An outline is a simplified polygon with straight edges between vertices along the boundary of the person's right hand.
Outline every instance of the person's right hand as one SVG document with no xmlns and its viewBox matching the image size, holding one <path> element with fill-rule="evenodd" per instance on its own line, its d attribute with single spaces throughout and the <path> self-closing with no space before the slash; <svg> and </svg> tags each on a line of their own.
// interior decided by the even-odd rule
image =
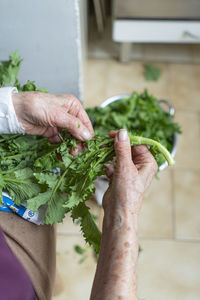
<svg viewBox="0 0 200 300">
<path fill-rule="evenodd" d="M 118 132 L 111 132 L 109 135 L 115 138 L 116 167 L 112 170 L 108 170 L 107 174 L 110 178 L 110 185 L 104 196 L 103 203 L 104 215 L 101 246 L 97 268 L 91 296 L 90 300 L 109 299 L 137 299 L 136 278 L 136 273 L 138 253 L 138 236 L 137 232 L 138 222 L 138 216 L 140 209 L 143 195 L 155 175 L 157 168 L 156 162 L 146 146 L 143 145 L 131 147 L 129 138 L 126 130 L 121 130 Z"/>
<path fill-rule="evenodd" d="M 105 218 L 107 215 L 107 220 L 121 220 L 127 215 L 138 215 L 140 211 L 143 195 L 150 184 L 157 170 L 157 163 L 148 149 L 145 145 L 135 146 L 131 147 L 129 138 L 126 130 L 122 129 L 117 132 L 110 132 L 110 136 L 115 138 L 115 149 L 117 162 L 116 163 L 116 167 L 108 169 L 107 174 L 110 179 L 110 185 L 104 196 L 103 205 L 105 213 Z"/>
</svg>

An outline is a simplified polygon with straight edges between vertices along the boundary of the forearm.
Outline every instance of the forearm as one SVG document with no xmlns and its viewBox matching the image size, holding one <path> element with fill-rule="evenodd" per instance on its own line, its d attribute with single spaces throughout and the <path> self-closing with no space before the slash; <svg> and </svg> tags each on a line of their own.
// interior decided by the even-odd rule
<svg viewBox="0 0 200 300">
<path fill-rule="evenodd" d="M 98 263 L 90 300 L 113 300 L 117 299 L 130 300 L 137 300 L 136 281 L 136 270 L 138 254 L 137 220 L 137 217 L 132 215 L 129 212 L 118 215 L 116 219 L 112 222 L 108 221 L 106 214 L 104 220 L 102 242 Z"/>
</svg>

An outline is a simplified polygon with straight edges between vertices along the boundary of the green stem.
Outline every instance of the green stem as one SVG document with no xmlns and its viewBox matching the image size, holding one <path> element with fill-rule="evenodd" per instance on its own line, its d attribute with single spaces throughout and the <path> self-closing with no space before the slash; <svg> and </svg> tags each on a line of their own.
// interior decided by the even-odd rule
<svg viewBox="0 0 200 300">
<path fill-rule="evenodd" d="M 14 172 L 14 171 L 18 170 L 18 166 L 16 167 L 15 168 L 4 171 L 0 172 L 1 176 L 2 175 Z"/>
<path fill-rule="evenodd" d="M 26 183 L 26 182 L 22 180 L 18 180 L 9 178 L 4 178 L 4 181 L 10 182 L 21 183 Z"/>
<path fill-rule="evenodd" d="M 164 156 L 170 166 L 175 164 L 175 162 L 169 151 L 160 143 L 154 140 L 147 138 L 139 136 L 130 136 L 130 140 L 132 145 L 138 145 L 145 144 L 147 145 L 156 147 L 159 152 Z"/>
<path fill-rule="evenodd" d="M 59 133 L 58 135 L 62 142 L 66 142 L 65 141 L 61 134 Z"/>
<path fill-rule="evenodd" d="M 113 148 L 112 148 L 107 151 L 106 152 L 100 159 L 98 159 L 93 167 L 91 167 L 90 171 L 88 171 L 83 183 L 82 187 L 81 192 L 83 191 L 85 187 L 85 183 L 87 182 L 89 176 L 89 172 L 90 172 L 91 172 L 91 170 L 94 170 L 96 166 L 102 162 L 109 154 L 113 152 Z M 96 157 L 95 158 L 96 160 Z"/>
<path fill-rule="evenodd" d="M 12 134 L 11 136 L 10 134 L 10 139 L 12 139 L 12 140 L 22 135 L 20 134 Z M 4 134 L 6 138 L 1 138 L 0 141 L 0 142 L 5 141 L 5 142 L 9 140 L 8 139 L 7 136 L 9 136 Z M 0 136 L 2 137 L 2 135 Z"/>
<path fill-rule="evenodd" d="M 29 154 L 32 154 L 34 152 L 32 151 L 28 151 L 18 154 L 13 155 L 5 157 L 2 158 L 6 159 L 9 159 L 22 156 Z"/>
<path fill-rule="evenodd" d="M 62 175 L 57 182 L 54 188 L 53 189 L 50 199 L 50 203 L 54 197 L 56 192 L 60 185 L 62 181 L 69 169 L 66 169 Z"/>
<path fill-rule="evenodd" d="M 52 201 L 55 195 L 55 194 L 61 183 L 64 178 L 69 170 L 71 166 L 75 161 L 73 160 L 70 165 L 64 172 L 57 182 L 53 190 L 50 198 L 50 202 Z M 91 157 L 95 156 L 95 154 L 99 152 L 101 148 L 99 147 L 104 145 L 105 145 L 105 141 L 100 143 L 98 145 L 99 148 L 94 152 L 91 153 L 87 158 L 90 164 L 89 157 L 90 159 L 90 155 Z M 85 155 L 85 152 L 83 151 L 80 156 L 80 157 Z M 112 139 L 107 139 L 106 141 L 108 142 L 112 141 Z M 103 148 L 102 149 L 103 151 Z M 109 152 L 110 154 L 110 151 Z"/>
</svg>

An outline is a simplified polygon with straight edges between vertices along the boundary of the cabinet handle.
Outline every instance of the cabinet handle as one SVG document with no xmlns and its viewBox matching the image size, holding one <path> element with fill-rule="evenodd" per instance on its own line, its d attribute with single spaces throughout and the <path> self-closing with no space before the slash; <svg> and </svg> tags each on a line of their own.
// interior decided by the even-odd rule
<svg viewBox="0 0 200 300">
<path fill-rule="evenodd" d="M 184 31 L 183 33 L 183 37 L 185 38 L 189 38 L 188 37 L 193 39 L 198 40 L 200 39 L 200 36 L 194 34 L 188 31 Z"/>
</svg>

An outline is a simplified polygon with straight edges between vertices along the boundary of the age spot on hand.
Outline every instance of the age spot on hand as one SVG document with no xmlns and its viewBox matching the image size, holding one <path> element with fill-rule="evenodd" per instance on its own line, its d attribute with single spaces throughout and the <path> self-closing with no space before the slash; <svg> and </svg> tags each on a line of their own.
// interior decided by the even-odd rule
<svg viewBox="0 0 200 300">
<path fill-rule="evenodd" d="M 130 247 L 130 243 L 129 242 L 125 242 L 124 245 L 127 249 L 128 248 Z"/>
</svg>

